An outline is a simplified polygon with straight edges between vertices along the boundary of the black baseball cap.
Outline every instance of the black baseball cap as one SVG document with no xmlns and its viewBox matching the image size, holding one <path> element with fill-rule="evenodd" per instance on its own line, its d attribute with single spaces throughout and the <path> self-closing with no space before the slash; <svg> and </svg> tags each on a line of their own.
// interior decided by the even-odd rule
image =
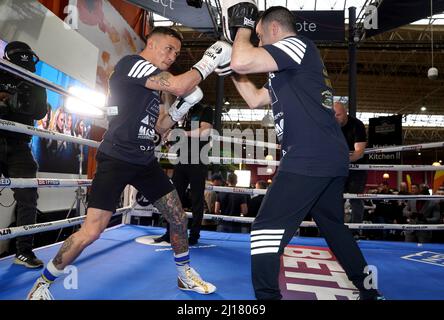
<svg viewBox="0 0 444 320">
<path fill-rule="evenodd" d="M 38 56 L 33 52 L 29 45 L 23 42 L 19 41 L 12 41 L 5 47 L 4 54 L 4 59 L 5 59 L 15 64 L 32 72 L 36 71 L 35 65 L 39 60 Z"/>
</svg>

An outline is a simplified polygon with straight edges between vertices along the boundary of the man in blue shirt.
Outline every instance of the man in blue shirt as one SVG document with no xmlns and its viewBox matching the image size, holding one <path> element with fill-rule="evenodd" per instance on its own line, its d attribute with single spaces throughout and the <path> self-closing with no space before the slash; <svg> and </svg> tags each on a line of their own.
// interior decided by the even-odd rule
<svg viewBox="0 0 444 320">
<path fill-rule="evenodd" d="M 91 189 L 86 220 L 79 231 L 70 236 L 63 244 L 54 259 L 49 262 L 42 275 L 36 282 L 28 295 L 28 299 L 53 299 L 48 286 L 62 274 L 65 267 L 73 262 L 85 248 L 97 239 L 106 227 L 116 207 L 116 203 L 126 185 L 131 184 L 141 192 L 165 217 L 171 227 L 171 242 L 178 273 L 178 285 L 180 289 L 206 294 L 214 292 L 216 287 L 210 283 L 203 281 L 195 270 L 189 266 L 189 257 L 187 235 L 187 219 L 174 186 L 156 161 L 154 150 L 157 136 L 164 133 L 187 114 L 188 110 L 202 98 L 202 91 L 196 86 L 218 67 L 230 63 L 231 47 L 220 40 L 206 50 L 202 59 L 194 65 L 192 69 L 182 74 L 174 76 L 167 71 L 175 61 L 180 52 L 182 41 L 182 35 L 171 28 L 157 27 L 148 35 L 145 49 L 138 55 L 125 56 L 117 64 L 109 80 L 109 105 L 118 107 L 118 115 L 110 120 L 109 127 L 99 148 L 97 156 L 98 165 Z M 179 97 L 172 105 L 167 113 L 159 116 L 160 91 L 164 91 Z"/>
<path fill-rule="evenodd" d="M 360 250 L 343 220 L 343 205 L 342 194 L 349 164 L 348 148 L 340 127 L 336 122 L 333 110 L 333 93 L 328 75 L 315 44 L 306 38 L 296 35 L 294 15 L 285 7 L 271 7 L 264 12 L 256 26 L 256 32 L 259 39 L 259 47 L 255 48 L 250 42 L 251 28 L 240 21 L 233 45 L 231 67 L 238 75 L 233 77 L 234 84 L 251 109 L 270 104 L 272 105 L 275 123 L 275 128 L 282 150 L 282 157 L 279 169 L 266 195 L 252 228 L 251 237 L 252 279 L 257 299 L 281 299 L 278 278 L 280 267 L 280 256 L 306 215 L 310 213 L 325 237 L 327 242 L 349 278 L 359 290 L 361 299 L 376 299 L 381 297 L 377 291 L 363 284 L 368 275 L 364 272 L 367 264 Z M 262 88 L 258 89 L 244 74 L 269 72 L 268 83 Z M 241 10 L 236 7 L 231 13 L 250 12 L 253 4 L 238 4 L 249 7 Z"/>
</svg>

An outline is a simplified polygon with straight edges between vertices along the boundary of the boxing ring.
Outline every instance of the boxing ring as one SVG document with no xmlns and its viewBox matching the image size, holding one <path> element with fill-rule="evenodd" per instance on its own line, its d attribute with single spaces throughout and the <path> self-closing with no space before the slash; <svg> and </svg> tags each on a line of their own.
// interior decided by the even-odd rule
<svg viewBox="0 0 444 320">
<path fill-rule="evenodd" d="M 216 284 L 218 289 L 215 294 L 205 295 L 177 290 L 176 269 L 173 262 L 171 247 L 165 243 L 154 243 L 153 238 L 162 235 L 165 229 L 157 227 L 131 225 L 131 216 L 156 214 L 156 208 L 136 208 L 136 202 L 127 207 L 118 209 L 114 215 L 122 215 L 122 224 L 106 230 L 97 241 L 83 252 L 73 267 L 65 269 L 66 277 L 54 283 L 50 289 L 56 299 L 95 300 L 254 300 L 250 270 L 250 234 L 223 233 L 202 230 L 198 245 L 189 247 L 192 263 L 208 280 Z M 400 300 L 444 300 L 444 244 L 424 244 L 362 240 L 357 242 L 369 264 L 376 267 L 378 287 L 387 299 Z M 280 283 L 284 299 L 313 300 L 336 300 L 356 298 L 356 292 L 322 238 L 294 237 L 286 249 L 282 259 Z M 42 270 L 30 270 L 12 263 L 14 256 L 0 258 L 0 300 L 23 299 L 35 280 Z M 16 188 L 35 187 L 41 188 L 88 187 L 92 180 L 84 179 L 1 179 L 0 187 Z M 54 230 L 82 223 L 85 217 L 80 217 L 28 226 L 0 229 L 0 240 L 10 239 L 22 235 Z M 351 230 L 444 230 L 444 225 L 347 224 Z M 31 127 L 16 123 L 5 123 L 0 121 L 0 128 L 55 139 L 64 139 L 64 135 L 35 130 Z M 443 196 L 344 194 L 345 199 L 442 199 Z M 350 169 L 357 170 L 438 170 L 433 166 L 359 165 Z M 249 195 L 264 194 L 266 190 L 208 186 L 208 190 L 237 193 Z M 34 250 L 46 264 L 58 252 L 61 242 Z M 255 159 L 222 158 L 212 157 L 211 161 L 251 163 L 278 165 L 278 161 Z M 250 223 L 254 218 L 212 215 L 205 215 L 204 219 Z M 72 142 L 97 146 L 95 141 L 73 138 Z M 440 147 L 443 143 L 419 145 L 414 148 Z M 315 227 L 314 222 L 304 221 L 300 227 Z M 168 154 L 158 154 L 158 158 L 170 158 L 175 156 Z M 412 146 L 396 147 L 411 150 Z"/>
<path fill-rule="evenodd" d="M 118 209 L 114 215 L 122 215 L 122 223 L 106 230 L 96 242 L 87 248 L 72 266 L 65 268 L 66 276 L 52 284 L 51 291 L 56 299 L 71 300 L 254 300 L 254 295 L 251 283 L 250 260 L 250 234 L 225 233 L 202 230 L 198 245 L 190 246 L 191 264 L 199 270 L 203 277 L 217 286 L 216 294 L 204 295 L 178 290 L 176 280 L 177 275 L 171 247 L 166 244 L 155 244 L 152 239 L 163 234 L 165 230 L 159 227 L 130 225 L 131 216 L 141 215 L 140 209 L 136 210 L 134 202 L 127 207 Z M 444 244 L 425 244 L 360 240 L 358 244 L 369 264 L 375 267 L 378 288 L 389 300 L 444 300 Z M 321 237 L 314 238 L 295 236 L 284 251 L 280 276 L 280 285 L 284 299 L 317 300 L 335 300 L 356 299 L 356 291 Z M 24 299 L 41 270 L 30 270 L 12 263 L 14 256 L 0 258 L 0 300 Z M 50 188 L 76 187 L 85 188 L 91 184 L 91 180 L 38 179 L 0 179 L 0 188 L 23 188 L 27 187 Z M 10 239 L 22 235 L 48 231 L 81 224 L 85 217 L 81 217 L 34 225 L 0 229 L 0 240 Z M 0 119 L 0 129 L 96 147 L 98 142 L 64 135 Z M 350 229 L 365 230 L 432 230 L 436 232 L 444 230 L 444 225 L 347 224 Z M 440 169 L 434 166 L 390 165 L 353 165 L 350 170 L 412 170 L 430 171 Z M 0 60 L 0 66 L 14 70 L 17 75 L 26 76 L 28 80 L 66 96 L 73 96 L 65 90 Z M 419 196 L 344 194 L 345 199 L 443 199 L 444 196 Z M 278 166 L 279 161 L 222 157 L 208 157 L 211 163 L 236 163 Z M 426 144 L 373 149 L 367 149 L 365 153 L 416 150 L 430 148 L 443 148 L 444 142 Z M 279 149 L 279 146 L 229 137 L 212 137 L 216 141 Z M 62 244 L 57 243 L 34 250 L 46 264 L 54 256 Z M 207 189 L 219 192 L 231 192 L 249 195 L 264 194 L 265 190 L 221 187 L 210 187 Z M 254 218 L 213 215 L 205 215 L 204 219 L 251 223 Z M 159 158 L 175 159 L 176 155 L 157 152 Z M 304 221 L 301 227 L 315 228 L 314 222 Z M 141 210 L 155 215 L 155 209 L 149 208 Z"/>
<path fill-rule="evenodd" d="M 99 240 L 85 250 L 76 262 L 78 284 L 76 289 L 65 290 L 65 281 L 70 282 L 71 270 L 68 270 L 66 278 L 57 281 L 50 287 L 55 299 L 105 300 L 254 300 L 254 293 L 251 285 L 250 262 L 250 234 L 239 234 L 202 231 L 199 244 L 190 247 L 191 262 L 206 278 L 217 286 L 217 291 L 209 296 L 178 290 L 176 282 L 177 273 L 172 256 L 171 247 L 160 244 L 148 244 L 138 243 L 142 239 L 149 239 L 164 234 L 164 228 L 129 225 L 119 225 L 104 232 Z M 377 241 L 358 241 L 359 245 L 369 264 L 378 266 L 378 286 L 388 300 L 444 300 L 444 244 L 430 244 L 400 243 Z M 301 266 L 296 268 L 283 265 L 281 273 L 281 288 L 285 299 L 315 300 L 320 299 L 351 299 L 354 291 L 350 289 L 344 273 L 335 271 L 332 264 L 320 264 L 316 274 L 307 271 L 307 264 L 313 263 L 312 258 L 299 258 L 298 262 Z M 0 259 L 0 300 L 23 299 L 42 270 L 28 270 L 21 266 L 12 264 L 13 256 Z M 328 247 L 322 238 L 294 237 L 285 251 L 309 250 L 323 252 Z M 36 249 L 37 255 L 46 263 L 57 253 L 61 243 Z M 283 259 L 292 259 L 286 251 Z M 299 273 L 299 278 L 288 272 Z"/>
</svg>

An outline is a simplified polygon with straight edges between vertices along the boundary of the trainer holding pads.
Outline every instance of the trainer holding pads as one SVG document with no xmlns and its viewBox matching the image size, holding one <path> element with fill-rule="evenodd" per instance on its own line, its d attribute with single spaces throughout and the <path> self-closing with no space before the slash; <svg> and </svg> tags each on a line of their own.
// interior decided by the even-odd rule
<svg viewBox="0 0 444 320">
<path fill-rule="evenodd" d="M 296 26 L 294 17 L 290 11 L 284 7 L 272 7 L 266 10 L 260 18 L 256 26 L 256 32 L 259 39 L 259 48 L 254 48 L 250 41 L 252 27 L 250 23 L 243 22 L 237 17 L 231 17 L 229 13 L 251 12 L 252 1 L 226 1 L 233 7 L 226 7 L 224 21 L 229 21 L 224 26 L 228 41 L 233 39 L 232 29 L 237 27 L 234 40 L 231 67 L 237 74 L 262 73 L 268 72 L 269 78 L 265 86 L 259 89 L 244 75 L 237 75 L 232 78 L 236 88 L 251 108 L 272 104 L 276 131 L 282 150 L 282 157 L 279 170 L 268 190 L 252 227 L 251 238 L 252 279 L 256 297 L 260 299 L 282 299 L 278 279 L 280 267 L 280 256 L 307 214 L 311 214 L 348 277 L 359 290 L 360 299 L 383 299 L 377 290 L 366 285 L 367 273 L 367 263 L 348 229 L 344 224 L 342 194 L 345 180 L 348 174 L 348 148 L 340 128 L 335 119 L 333 109 L 333 94 L 329 78 L 316 46 L 308 39 L 296 34 Z M 247 18 L 255 20 L 254 14 Z"/>
</svg>

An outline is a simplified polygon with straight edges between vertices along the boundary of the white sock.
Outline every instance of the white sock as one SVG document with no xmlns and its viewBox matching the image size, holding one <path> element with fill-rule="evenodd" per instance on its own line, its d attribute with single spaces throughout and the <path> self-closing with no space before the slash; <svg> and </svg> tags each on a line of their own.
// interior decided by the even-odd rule
<svg viewBox="0 0 444 320">
<path fill-rule="evenodd" d="M 64 274 L 64 271 L 62 270 L 58 270 L 55 266 L 53 262 L 53 260 L 50 260 L 43 272 L 42 276 L 46 281 L 51 282 L 55 281 L 57 278 Z"/>
</svg>

